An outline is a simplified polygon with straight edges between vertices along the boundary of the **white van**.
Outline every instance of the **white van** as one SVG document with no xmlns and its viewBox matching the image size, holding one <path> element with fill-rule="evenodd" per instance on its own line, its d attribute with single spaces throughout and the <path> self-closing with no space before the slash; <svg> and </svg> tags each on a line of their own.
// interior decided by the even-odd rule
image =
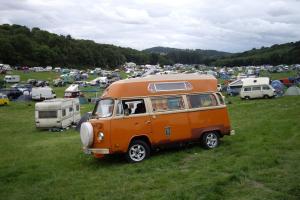
<svg viewBox="0 0 300 200">
<path fill-rule="evenodd" d="M 7 83 L 16 83 L 20 82 L 20 76 L 18 75 L 7 75 L 4 77 L 4 81 Z"/>
<path fill-rule="evenodd" d="M 36 127 L 39 128 L 65 128 L 71 125 L 72 124 L 77 124 L 81 117 L 80 114 L 80 108 L 79 99 L 77 98 L 70 98 L 66 99 L 58 98 L 59 99 L 47 100 L 35 104 L 35 119 Z"/>
<path fill-rule="evenodd" d="M 56 94 L 55 93 L 52 89 L 53 88 L 46 86 L 48 87 L 36 87 L 32 88 L 31 95 L 32 99 L 35 100 L 40 100 L 51 99 L 56 98 Z"/>
<path fill-rule="evenodd" d="M 262 85 L 244 86 L 242 88 L 240 94 L 241 99 L 245 99 L 262 98 L 271 98 L 275 96 L 276 95 L 275 90 L 271 85 L 265 84 L 266 85 Z"/>
</svg>

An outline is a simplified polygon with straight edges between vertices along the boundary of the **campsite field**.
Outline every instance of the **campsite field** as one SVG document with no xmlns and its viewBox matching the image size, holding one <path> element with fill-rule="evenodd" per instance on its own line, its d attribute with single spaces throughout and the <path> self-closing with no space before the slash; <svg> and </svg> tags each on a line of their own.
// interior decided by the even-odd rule
<svg viewBox="0 0 300 200">
<path fill-rule="evenodd" d="M 236 131 L 236 135 L 222 138 L 222 143 L 216 150 L 204 150 L 197 144 L 182 148 L 171 149 L 153 153 L 152 157 L 144 162 L 137 164 L 128 164 L 122 156 L 109 156 L 101 160 L 82 154 L 79 133 L 71 129 L 63 132 L 56 132 L 40 131 L 35 128 L 34 121 L 34 102 L 13 102 L 8 106 L 0 106 L 0 199 L 109 199 L 260 199 L 287 199 L 296 200 L 300 199 L 300 174 L 299 170 L 300 162 L 300 96 L 269 99 L 242 101 L 237 97 L 228 97 L 228 105 L 232 126 Z M 82 114 L 93 109 L 93 104 L 81 105 Z M 49 76 L 54 77 L 58 74 L 49 74 L 43 72 L 36 78 L 46 80 Z M 54 88 L 60 98 L 65 88 Z M 28 74 L 29 78 L 35 78 Z"/>
</svg>

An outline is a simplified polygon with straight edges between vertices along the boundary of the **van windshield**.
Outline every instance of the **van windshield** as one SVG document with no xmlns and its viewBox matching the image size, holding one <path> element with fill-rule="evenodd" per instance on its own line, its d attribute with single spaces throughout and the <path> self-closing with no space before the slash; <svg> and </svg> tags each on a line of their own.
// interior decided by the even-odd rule
<svg viewBox="0 0 300 200">
<path fill-rule="evenodd" d="M 95 108 L 94 111 L 93 115 L 95 115 L 102 118 L 109 117 L 112 115 L 114 103 L 114 100 L 110 99 L 103 99 L 101 100 L 97 103 Z"/>
</svg>

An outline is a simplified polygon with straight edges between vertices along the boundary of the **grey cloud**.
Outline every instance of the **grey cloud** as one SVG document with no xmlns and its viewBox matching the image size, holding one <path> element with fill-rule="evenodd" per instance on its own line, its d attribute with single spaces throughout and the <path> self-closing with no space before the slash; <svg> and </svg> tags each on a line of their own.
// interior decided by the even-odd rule
<svg viewBox="0 0 300 200">
<path fill-rule="evenodd" d="M 62 0 L 40 1 L 35 0 L 13 1 L 0 0 L 0 23 L 14 23 L 34 27 L 39 27 L 58 34 L 69 34 L 76 38 L 89 39 L 101 43 L 111 43 L 117 45 L 141 49 L 157 46 L 167 46 L 181 48 L 195 48 L 212 49 L 235 52 L 262 46 L 269 46 L 276 43 L 295 41 L 300 39 L 300 14 L 297 10 L 300 6 L 300 0 L 263 0 L 259 1 L 243 0 L 218 0 L 214 1 L 204 0 L 172 0 L 116 0 L 110 1 L 106 0 L 100 1 Z"/>
</svg>

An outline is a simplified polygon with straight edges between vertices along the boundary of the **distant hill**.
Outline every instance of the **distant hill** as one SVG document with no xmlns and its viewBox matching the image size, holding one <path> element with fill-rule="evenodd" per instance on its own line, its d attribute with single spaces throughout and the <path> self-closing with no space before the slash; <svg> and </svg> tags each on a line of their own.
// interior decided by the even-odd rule
<svg viewBox="0 0 300 200">
<path fill-rule="evenodd" d="M 258 65 L 269 64 L 273 65 L 284 64 L 300 64 L 300 41 L 296 41 L 298 42 L 293 42 L 289 43 L 281 44 L 280 45 L 276 44 L 270 47 L 263 47 L 259 49 L 254 49 L 240 53 L 233 54 L 224 58 L 219 59 L 211 63 L 212 64 L 222 66 L 227 66 L 250 65 Z"/>
<path fill-rule="evenodd" d="M 196 50 L 190 49 L 181 49 L 175 48 L 163 47 L 157 46 L 159 47 L 154 47 L 143 50 L 143 52 L 161 54 L 159 55 L 164 55 L 170 60 L 173 62 L 177 63 L 192 64 L 208 64 L 217 59 L 220 58 L 231 55 L 231 53 L 213 50 L 209 50 L 195 49 Z"/>
<path fill-rule="evenodd" d="M 216 57 L 214 58 L 228 56 L 232 54 L 232 53 L 225 52 L 221 51 L 214 50 L 210 50 L 194 49 L 196 50 L 190 49 L 182 49 L 166 47 L 162 47 L 158 46 L 159 47 L 154 47 L 143 50 L 145 52 L 149 53 L 153 53 L 166 54 L 174 52 L 187 52 L 191 53 L 195 52 L 200 54 L 204 56 L 211 57 Z"/>
</svg>

